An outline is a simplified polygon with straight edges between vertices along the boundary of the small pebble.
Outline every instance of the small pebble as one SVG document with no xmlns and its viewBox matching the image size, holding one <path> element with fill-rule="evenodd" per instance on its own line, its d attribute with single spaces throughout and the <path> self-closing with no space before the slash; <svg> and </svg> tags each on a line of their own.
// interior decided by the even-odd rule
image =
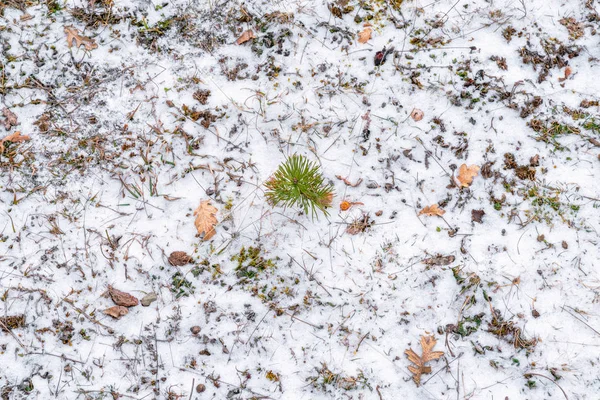
<svg viewBox="0 0 600 400">
<path fill-rule="evenodd" d="M 198 326 L 194 326 L 190 328 L 191 333 L 195 335 L 197 335 L 199 332 L 200 334 L 201 328 Z"/>
<path fill-rule="evenodd" d="M 196 387 L 196 389 L 197 393 L 201 393 L 205 391 L 206 390 L 206 386 L 203 384 L 198 384 Z"/>
<path fill-rule="evenodd" d="M 153 302 L 157 300 L 157 295 L 154 293 L 149 293 L 142 298 L 141 301 L 142 306 L 147 307 Z"/>
</svg>

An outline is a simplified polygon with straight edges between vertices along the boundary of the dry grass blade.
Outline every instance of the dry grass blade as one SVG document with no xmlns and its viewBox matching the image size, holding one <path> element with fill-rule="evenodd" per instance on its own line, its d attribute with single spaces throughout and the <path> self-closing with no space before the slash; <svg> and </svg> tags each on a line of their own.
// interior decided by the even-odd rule
<svg viewBox="0 0 600 400">
<path fill-rule="evenodd" d="M 82 44 L 86 49 L 86 50 L 90 51 L 98 47 L 94 40 L 88 37 L 81 35 L 75 27 L 71 26 L 65 26 L 64 31 L 67 36 L 67 44 L 70 49 L 73 45 L 73 41 L 75 42 L 75 46 L 79 48 Z"/>
<path fill-rule="evenodd" d="M 422 349 L 422 355 L 420 356 L 411 349 L 406 350 L 405 353 L 410 361 L 414 364 L 408 367 L 413 375 L 413 379 L 418 387 L 420 384 L 422 374 L 431 373 L 431 367 L 424 365 L 428 362 L 438 359 L 444 355 L 444 352 L 438 351 L 432 351 L 437 342 L 433 336 L 421 336 L 420 342 Z"/>
<path fill-rule="evenodd" d="M 202 201 L 198 207 L 194 212 L 195 217 L 195 225 L 199 234 L 204 234 L 203 240 L 206 241 L 213 237 L 216 233 L 215 227 L 218 222 L 216 216 L 218 209 L 210 204 L 210 200 L 205 200 L 207 201 Z"/>
</svg>

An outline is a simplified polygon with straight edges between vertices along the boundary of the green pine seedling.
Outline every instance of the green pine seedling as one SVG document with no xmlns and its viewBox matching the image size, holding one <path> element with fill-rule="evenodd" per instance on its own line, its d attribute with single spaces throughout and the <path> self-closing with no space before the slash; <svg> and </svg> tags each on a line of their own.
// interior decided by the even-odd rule
<svg viewBox="0 0 600 400">
<path fill-rule="evenodd" d="M 322 211 L 325 215 L 329 215 L 326 208 L 331 206 L 334 193 L 333 190 L 333 185 L 324 183 L 324 179 L 317 164 L 308 160 L 305 156 L 294 154 L 279 166 L 273 177 L 265 183 L 267 190 L 265 194 L 268 202 L 273 206 L 282 206 L 286 208 L 290 206 L 298 206 L 304 210 L 305 214 L 311 214 L 313 218 L 317 215 L 317 210 Z"/>
</svg>

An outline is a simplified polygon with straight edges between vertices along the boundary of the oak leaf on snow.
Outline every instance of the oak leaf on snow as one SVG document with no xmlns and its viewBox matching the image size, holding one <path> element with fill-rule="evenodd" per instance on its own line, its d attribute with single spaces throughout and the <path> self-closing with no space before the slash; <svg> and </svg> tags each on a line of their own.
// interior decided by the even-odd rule
<svg viewBox="0 0 600 400">
<path fill-rule="evenodd" d="M 438 204 L 432 204 L 434 205 L 427 206 L 422 209 L 419 213 L 419 215 L 425 214 L 427 216 L 441 216 L 446 213 L 444 209 L 439 208 Z"/>
<path fill-rule="evenodd" d="M 368 42 L 368 41 L 371 37 L 372 32 L 372 28 L 369 26 L 365 26 L 365 27 L 358 35 L 358 42 L 362 44 L 364 44 Z"/>
<path fill-rule="evenodd" d="M 72 26 L 65 26 L 64 31 L 67 36 L 67 44 L 70 49 L 73 45 L 73 42 L 75 42 L 75 46 L 79 48 L 83 45 L 86 49 L 86 50 L 90 51 L 98 47 L 94 40 L 88 37 L 84 36 L 79 33 L 78 29 Z"/>
<path fill-rule="evenodd" d="M 469 187 L 473 181 L 474 177 L 477 176 L 480 169 L 480 167 L 476 165 L 467 166 L 466 164 L 462 164 L 459 168 L 458 172 L 458 176 L 456 177 L 457 183 L 459 183 L 460 187 Z"/>
<path fill-rule="evenodd" d="M 201 202 L 197 209 L 194 211 L 195 219 L 195 225 L 199 234 L 204 234 L 203 240 L 206 241 L 213 237 L 216 233 L 215 227 L 218 222 L 216 216 L 217 208 L 211 205 L 210 200 L 206 200 Z"/>
<path fill-rule="evenodd" d="M 408 366 L 409 371 L 413 374 L 413 379 L 418 387 L 420 384 L 422 374 L 431 373 L 431 367 L 426 365 L 427 362 L 438 359 L 444 355 L 444 352 L 440 351 L 432 351 L 437 341 L 434 336 L 421 336 L 420 340 L 420 344 L 422 348 L 422 355 L 420 356 L 411 349 L 406 350 L 405 353 L 409 359 L 414 365 Z"/>
</svg>

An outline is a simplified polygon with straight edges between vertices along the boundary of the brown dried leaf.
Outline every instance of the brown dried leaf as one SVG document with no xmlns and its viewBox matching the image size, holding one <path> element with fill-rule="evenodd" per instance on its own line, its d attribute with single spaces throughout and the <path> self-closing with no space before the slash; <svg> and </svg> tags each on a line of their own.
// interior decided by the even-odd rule
<svg viewBox="0 0 600 400">
<path fill-rule="evenodd" d="M 186 253 L 182 251 L 173 251 L 168 258 L 169 263 L 173 266 L 182 266 L 191 263 L 193 260 L 191 256 L 190 256 Z"/>
<path fill-rule="evenodd" d="M 2 113 L 6 119 L 2 122 L 6 130 L 10 130 L 12 126 L 16 126 L 18 124 L 18 120 L 16 115 L 11 111 L 7 108 L 2 109 Z"/>
<path fill-rule="evenodd" d="M 31 139 L 30 136 L 26 135 L 21 135 L 21 131 L 17 131 L 12 134 L 7 136 L 0 140 L 0 154 L 3 153 L 3 152 L 5 148 L 4 143 L 7 141 L 14 142 L 12 143 L 27 141 Z"/>
<path fill-rule="evenodd" d="M 459 167 L 457 179 L 457 183 L 462 187 L 469 187 L 472 182 L 474 177 L 478 175 L 478 171 L 480 170 L 480 167 L 476 165 L 472 165 L 468 167 L 466 164 L 463 164 Z"/>
<path fill-rule="evenodd" d="M 424 207 L 419 213 L 419 215 L 425 214 L 427 216 L 441 216 L 446 213 L 444 209 L 439 208 L 438 204 L 432 204 L 434 205 Z"/>
<path fill-rule="evenodd" d="M 236 43 L 239 45 L 240 45 L 252 39 L 256 38 L 255 34 L 254 34 L 253 30 L 249 29 L 242 33 L 242 35 L 237 39 Z"/>
<path fill-rule="evenodd" d="M 418 121 L 422 120 L 424 116 L 424 112 L 422 110 L 418 109 L 414 108 L 416 109 L 413 109 L 410 115 L 413 120 L 418 122 Z"/>
<path fill-rule="evenodd" d="M 139 300 L 135 297 L 125 292 L 118 290 L 113 287 L 109 285 L 108 288 L 109 293 L 114 303 L 120 306 L 130 307 L 139 305 Z"/>
<path fill-rule="evenodd" d="M 366 26 L 358 35 L 358 42 L 362 44 L 363 44 L 367 43 L 370 39 L 371 38 L 372 30 L 369 26 Z"/>
<path fill-rule="evenodd" d="M 0 317 L 0 331 L 8 332 L 8 331 L 13 329 L 22 328 L 25 324 L 25 315 L 15 315 L 13 316 Z"/>
<path fill-rule="evenodd" d="M 205 200 L 207 201 L 202 201 L 198 207 L 194 212 L 195 217 L 195 225 L 199 234 L 204 234 L 203 240 L 206 241 L 213 237 L 216 233 L 215 227 L 218 221 L 217 222 L 216 214 L 218 210 L 210 204 L 210 200 Z"/>
<path fill-rule="evenodd" d="M 73 45 L 73 41 L 75 41 L 75 46 L 79 48 L 83 45 L 86 49 L 86 50 L 90 51 L 98 47 L 94 40 L 88 37 L 84 36 L 79 33 L 78 29 L 72 26 L 65 26 L 64 31 L 67 36 L 67 44 L 70 49 Z"/>
<path fill-rule="evenodd" d="M 427 362 L 438 359 L 444 355 L 444 352 L 438 351 L 432 351 L 437 341 L 433 336 L 421 336 L 420 342 L 422 349 L 422 356 L 417 355 L 412 349 L 405 350 L 405 353 L 410 361 L 415 365 L 408 366 L 409 371 L 413 374 L 413 379 L 418 387 L 420 384 L 422 374 L 431 373 L 431 367 L 425 365 Z"/>
<path fill-rule="evenodd" d="M 336 175 L 336 178 L 343 181 L 345 184 L 346 185 L 352 187 L 356 187 L 360 185 L 362 183 L 363 179 L 361 178 L 359 178 L 355 184 L 351 183 L 348 179 L 343 177 L 339 175 Z"/>
<path fill-rule="evenodd" d="M 473 223 L 474 222 L 483 223 L 482 220 L 482 219 L 485 214 L 484 210 L 479 210 L 473 209 L 471 213 L 472 214 L 471 218 Z"/>
<path fill-rule="evenodd" d="M 128 314 L 128 309 L 125 307 L 117 305 L 117 306 L 110 307 L 103 311 L 103 313 L 112 317 L 116 319 L 120 319 L 124 315 Z"/>
</svg>

